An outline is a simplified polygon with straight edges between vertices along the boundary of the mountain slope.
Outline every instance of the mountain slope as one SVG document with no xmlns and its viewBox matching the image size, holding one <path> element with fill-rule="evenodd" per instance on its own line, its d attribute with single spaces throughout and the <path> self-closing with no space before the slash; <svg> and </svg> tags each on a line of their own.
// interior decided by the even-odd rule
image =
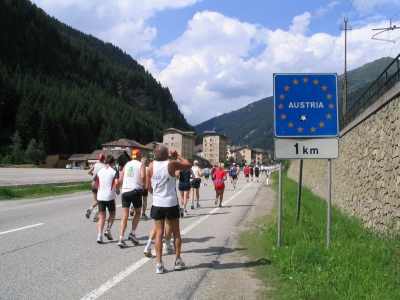
<svg viewBox="0 0 400 300">
<path fill-rule="evenodd" d="M 213 130 L 221 134 L 225 134 L 236 145 L 247 145 L 253 148 L 274 149 L 274 124 L 273 97 L 271 96 L 254 102 L 241 109 L 213 118 L 193 127 L 200 133 L 206 131 Z M 393 61 L 393 58 L 385 57 L 348 72 L 348 108 L 352 105 L 389 64 Z M 341 92 L 343 84 L 343 74 L 338 77 L 339 116 L 342 116 L 342 110 L 343 96 Z"/>
<path fill-rule="evenodd" d="M 193 130 L 179 110 L 168 88 L 163 87 L 133 59 L 118 48 L 109 43 L 105 43 L 92 36 L 84 34 L 56 20 L 27 0 L 0 1 L 0 46 L 0 137 L 1 155 L 11 151 L 7 146 L 11 143 L 10 138 L 16 130 L 20 133 L 23 149 L 33 139 L 44 144 L 48 154 L 59 153 L 88 153 L 99 147 L 103 143 L 120 138 L 134 139 L 143 144 L 162 138 L 161 131 L 167 127 L 174 127 L 181 130 Z"/>
</svg>

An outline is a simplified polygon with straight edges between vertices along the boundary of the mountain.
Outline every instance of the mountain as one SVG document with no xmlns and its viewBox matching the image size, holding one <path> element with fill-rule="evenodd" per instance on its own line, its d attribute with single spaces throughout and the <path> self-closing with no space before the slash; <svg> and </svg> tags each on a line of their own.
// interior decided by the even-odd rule
<svg viewBox="0 0 400 300">
<path fill-rule="evenodd" d="M 274 149 L 274 112 L 273 107 L 274 103 L 273 96 L 271 96 L 254 102 L 241 109 L 224 114 L 201 123 L 193 127 L 200 133 L 207 131 L 215 131 L 221 134 L 225 134 L 235 145 L 248 145 L 249 147 L 270 150 Z M 384 57 L 348 72 L 348 94 L 347 99 L 349 108 L 353 105 L 370 85 L 394 59 L 389 57 Z M 343 74 L 338 77 L 339 116 L 342 116 L 343 93 L 341 93 L 343 84 L 344 75 Z"/>
<path fill-rule="evenodd" d="M 120 138 L 133 139 L 143 144 L 162 139 L 162 130 L 171 127 L 186 131 L 194 131 L 178 108 L 168 88 L 162 86 L 142 66 L 116 46 L 76 30 L 51 17 L 28 0 L 6 0 L 0 2 L 0 141 L 0 155 L 11 154 L 12 135 L 18 130 L 22 149 L 26 149 L 28 145 L 33 139 L 45 147 L 47 154 L 62 153 L 89 153 L 98 148 L 103 143 Z"/>
</svg>

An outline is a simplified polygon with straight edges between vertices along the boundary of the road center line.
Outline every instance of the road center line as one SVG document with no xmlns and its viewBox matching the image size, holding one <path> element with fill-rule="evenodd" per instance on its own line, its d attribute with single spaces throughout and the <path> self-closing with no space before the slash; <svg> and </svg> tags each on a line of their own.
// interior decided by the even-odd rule
<svg viewBox="0 0 400 300">
<path fill-rule="evenodd" d="M 120 282 L 139 268 L 146 263 L 152 259 L 147 257 L 141 259 L 118 274 L 103 284 L 99 287 L 83 297 L 81 300 L 91 300 L 96 299 L 101 296 L 115 285 Z M 220 209 L 220 207 L 216 207 L 204 216 L 181 231 L 181 235 L 187 234 L 187 233 L 198 225 L 210 216 Z M 254 182 L 251 182 L 241 190 L 227 200 L 224 204 L 228 203 L 232 200 Z"/>
<path fill-rule="evenodd" d="M 1 232 L 0 231 L 0 235 L 13 232 L 21 230 L 30 228 L 42 225 L 44 225 L 44 223 L 40 223 L 36 224 L 28 226 L 15 229 L 7 231 Z"/>
</svg>

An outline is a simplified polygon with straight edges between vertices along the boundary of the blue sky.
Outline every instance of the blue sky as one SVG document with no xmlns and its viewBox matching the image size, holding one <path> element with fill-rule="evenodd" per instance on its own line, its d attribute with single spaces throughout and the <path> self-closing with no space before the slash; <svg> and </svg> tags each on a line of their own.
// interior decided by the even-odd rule
<svg viewBox="0 0 400 300">
<path fill-rule="evenodd" d="M 190 124 L 196 125 L 215 116 L 235 110 L 253 102 L 272 95 L 272 73 L 333 73 L 342 74 L 344 70 L 344 31 L 339 28 L 344 25 L 343 17 L 348 16 L 348 25 L 353 27 L 347 37 L 347 70 L 354 69 L 374 60 L 387 56 L 396 57 L 400 50 L 400 29 L 387 31 L 377 36 L 381 39 L 390 39 L 397 42 L 372 40 L 372 36 L 378 32 L 371 29 L 389 27 L 391 20 L 400 27 L 400 0 L 285 0 L 106 0 L 30 0 L 50 15 L 78 30 L 114 44 L 130 55 L 146 68 L 162 85 L 169 88 L 176 102 Z"/>
</svg>

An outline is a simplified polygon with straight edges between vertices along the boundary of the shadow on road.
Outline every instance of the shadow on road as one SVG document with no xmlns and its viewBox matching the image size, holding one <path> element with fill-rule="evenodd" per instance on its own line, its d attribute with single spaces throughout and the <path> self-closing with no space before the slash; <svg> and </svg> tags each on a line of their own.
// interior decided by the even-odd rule
<svg viewBox="0 0 400 300">
<path fill-rule="evenodd" d="M 194 266 L 190 266 L 186 269 L 188 269 L 211 268 L 217 270 L 231 269 L 244 268 L 250 268 L 258 266 L 266 265 L 270 265 L 273 263 L 269 260 L 264 258 L 262 258 L 255 261 L 245 262 L 246 263 L 241 262 L 235 263 L 221 263 L 218 261 L 214 261 L 210 263 L 202 263 L 198 265 Z"/>
</svg>

